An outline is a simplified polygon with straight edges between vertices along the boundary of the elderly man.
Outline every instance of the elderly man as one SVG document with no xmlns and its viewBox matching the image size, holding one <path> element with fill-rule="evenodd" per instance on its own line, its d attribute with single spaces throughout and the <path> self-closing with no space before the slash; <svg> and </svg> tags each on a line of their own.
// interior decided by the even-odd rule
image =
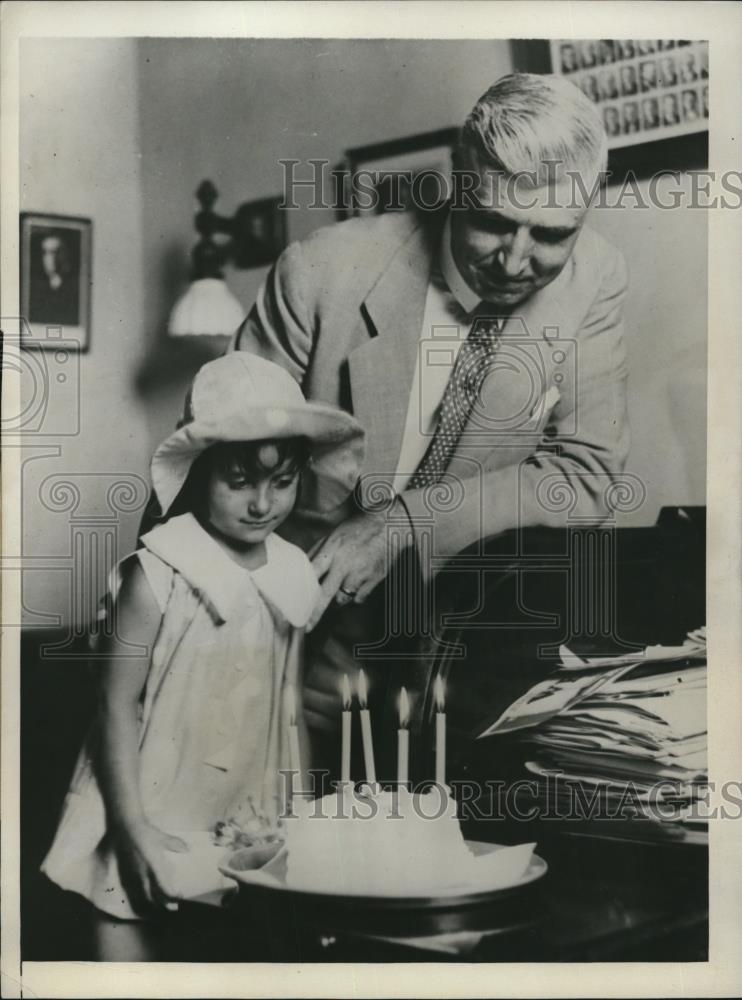
<svg viewBox="0 0 742 1000">
<path fill-rule="evenodd" d="M 517 527 L 565 524 L 567 509 L 598 522 L 606 512 L 601 497 L 624 463 L 628 449 L 621 309 L 627 286 L 626 268 L 620 253 L 584 224 L 590 192 L 606 162 L 606 137 L 597 111 L 577 87 L 560 77 L 516 74 L 501 79 L 478 101 L 464 126 L 454 165 L 469 181 L 467 196 L 438 211 L 393 213 L 339 223 L 288 247 L 271 271 L 233 345 L 279 362 L 301 383 L 307 397 L 343 406 L 354 413 L 367 432 L 366 470 L 354 502 L 327 515 L 313 509 L 311 480 L 288 530 L 310 552 L 323 589 L 310 641 L 305 702 L 310 725 L 327 728 L 339 719 L 339 682 L 364 656 L 352 657 L 357 642 L 376 649 L 378 665 L 406 601 L 390 595 L 390 525 L 401 525 L 394 545 L 416 553 L 422 580 L 429 582 L 452 557 L 480 541 Z M 569 491 L 572 506 L 553 502 L 560 488 Z M 450 503 L 435 493 L 445 485 Z M 580 177 L 575 197 L 572 172 Z"/>
</svg>

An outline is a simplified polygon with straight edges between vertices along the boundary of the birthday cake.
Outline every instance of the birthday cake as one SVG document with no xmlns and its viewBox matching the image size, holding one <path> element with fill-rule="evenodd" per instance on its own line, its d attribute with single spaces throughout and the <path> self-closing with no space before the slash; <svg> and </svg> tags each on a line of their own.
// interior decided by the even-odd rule
<svg viewBox="0 0 742 1000">
<path fill-rule="evenodd" d="M 413 795 L 404 790 L 363 794 L 348 786 L 342 791 L 314 801 L 294 800 L 294 815 L 286 821 L 285 886 L 296 890 L 347 895 L 399 897 L 428 896 L 504 887 L 520 880 L 529 866 L 535 845 L 531 843 L 498 850 L 485 856 L 475 856 L 466 845 L 460 826 L 454 801 L 439 786 L 426 793 Z"/>
<path fill-rule="evenodd" d="M 450 797 L 445 782 L 445 721 L 442 679 L 436 679 L 436 783 L 423 793 L 411 793 L 406 787 L 409 759 L 409 704 L 405 688 L 400 692 L 400 728 L 398 734 L 398 781 L 395 789 L 384 791 L 377 785 L 365 673 L 360 669 L 358 687 L 363 755 L 368 784 L 357 788 L 351 781 L 351 697 L 349 679 L 344 677 L 340 774 L 346 776 L 336 792 L 316 799 L 293 794 L 289 814 L 282 820 L 280 834 L 285 842 L 237 850 L 219 870 L 239 882 L 278 889 L 343 896 L 398 898 L 445 896 L 454 897 L 506 888 L 538 876 L 539 866 L 530 869 L 535 843 L 506 847 L 483 845 L 471 851 L 461 831 L 455 800 Z M 293 708 L 287 712 L 290 739 L 293 732 L 292 770 L 301 771 Z M 218 834 L 232 837 L 235 831 L 221 828 Z M 267 863 L 265 851 L 273 851 Z"/>
</svg>

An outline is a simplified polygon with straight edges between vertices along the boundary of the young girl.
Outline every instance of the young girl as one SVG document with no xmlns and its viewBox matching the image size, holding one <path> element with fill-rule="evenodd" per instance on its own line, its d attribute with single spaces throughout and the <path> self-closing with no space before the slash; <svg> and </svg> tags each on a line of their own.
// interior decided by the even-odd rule
<svg viewBox="0 0 742 1000">
<path fill-rule="evenodd" d="M 115 568 L 95 652 L 101 657 L 99 712 L 77 764 L 57 832 L 41 870 L 61 887 L 81 894 L 95 905 L 99 957 L 113 961 L 153 958 L 145 923 L 129 923 L 172 907 L 184 888 L 178 884 L 178 855 L 189 850 L 190 833 L 210 831 L 250 800 L 274 818 L 284 791 L 279 770 L 289 766 L 283 703 L 286 684 L 292 684 L 301 703 L 299 663 L 302 632 L 318 595 L 318 584 L 306 554 L 274 533 L 294 509 L 301 480 L 325 510 L 340 503 L 356 483 L 363 452 L 363 431 L 349 414 L 328 406 L 307 403 L 290 375 L 274 363 L 238 351 L 205 365 L 195 378 L 180 427 L 158 448 L 152 461 L 153 486 L 166 520 L 142 537 L 143 546 Z"/>
</svg>

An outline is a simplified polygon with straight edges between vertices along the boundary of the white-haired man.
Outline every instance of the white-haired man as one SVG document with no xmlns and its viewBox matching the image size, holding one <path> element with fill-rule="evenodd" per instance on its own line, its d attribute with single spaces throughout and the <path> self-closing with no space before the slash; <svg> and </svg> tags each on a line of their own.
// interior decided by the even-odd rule
<svg viewBox="0 0 742 1000">
<path fill-rule="evenodd" d="M 308 398 L 332 402 L 353 411 L 368 434 L 365 475 L 355 503 L 327 515 L 312 509 L 310 495 L 291 523 L 292 537 L 311 548 L 323 595 L 314 619 L 324 618 L 312 638 L 305 702 L 310 721 L 319 727 L 338 719 L 338 685 L 342 671 L 354 669 L 353 642 L 377 642 L 382 650 L 389 624 L 379 585 L 389 571 L 389 522 L 409 523 L 423 578 L 429 581 L 449 559 L 481 540 L 521 526 L 563 526 L 569 511 L 596 521 L 603 517 L 605 488 L 622 468 L 628 451 L 621 307 L 628 282 L 622 255 L 584 224 L 590 193 L 606 163 L 606 136 L 596 109 L 578 88 L 561 77 L 515 74 L 501 79 L 478 101 L 465 123 L 454 161 L 467 192 L 437 212 L 388 214 L 336 224 L 288 247 L 269 276 L 235 341 L 236 348 L 257 352 L 285 366 L 300 381 Z M 372 509 L 381 484 L 393 503 L 382 511 Z M 435 497 L 435 485 L 449 489 L 450 503 Z M 571 503 L 553 502 L 560 489 L 568 491 Z"/>
</svg>

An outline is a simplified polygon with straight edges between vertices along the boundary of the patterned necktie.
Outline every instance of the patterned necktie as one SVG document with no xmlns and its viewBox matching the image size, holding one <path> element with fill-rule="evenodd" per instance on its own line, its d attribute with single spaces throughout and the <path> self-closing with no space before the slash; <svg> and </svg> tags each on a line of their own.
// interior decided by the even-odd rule
<svg viewBox="0 0 742 1000">
<path fill-rule="evenodd" d="M 469 333 L 458 353 L 441 402 L 439 421 L 428 448 L 417 469 L 409 481 L 407 489 L 420 489 L 438 482 L 448 466 L 479 396 L 488 370 L 490 358 L 494 352 L 504 320 L 493 316 L 493 306 L 483 302 L 475 312 Z"/>
</svg>

